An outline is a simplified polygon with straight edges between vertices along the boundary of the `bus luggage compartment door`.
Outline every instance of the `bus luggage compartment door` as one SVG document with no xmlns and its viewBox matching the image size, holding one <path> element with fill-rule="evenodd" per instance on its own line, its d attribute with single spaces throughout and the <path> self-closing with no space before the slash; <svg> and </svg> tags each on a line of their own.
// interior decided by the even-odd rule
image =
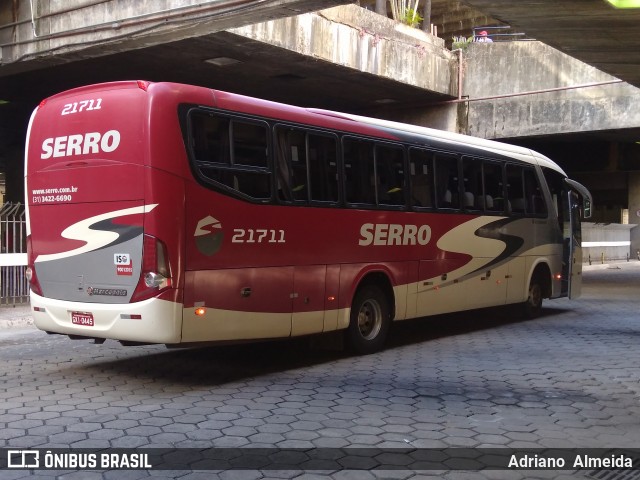
<svg viewBox="0 0 640 480">
<path fill-rule="evenodd" d="M 322 332 L 324 328 L 325 306 L 325 294 L 327 267 L 324 265 L 311 265 L 309 266 L 296 266 L 294 276 L 294 289 L 292 295 L 292 306 L 293 307 L 291 336 L 297 336 Z"/>
<path fill-rule="evenodd" d="M 187 271 L 185 278 L 185 306 L 182 342 L 194 342 L 260 339 L 289 337 L 291 333 L 291 297 L 294 267 L 278 267 L 240 268 Z M 194 314 L 195 308 L 199 306 L 205 307 L 206 314 L 199 316 Z"/>
</svg>

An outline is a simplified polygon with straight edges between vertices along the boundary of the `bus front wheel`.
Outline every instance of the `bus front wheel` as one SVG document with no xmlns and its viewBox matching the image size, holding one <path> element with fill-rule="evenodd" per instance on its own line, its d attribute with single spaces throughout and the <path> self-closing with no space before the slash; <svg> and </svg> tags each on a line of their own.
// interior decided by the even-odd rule
<svg viewBox="0 0 640 480">
<path fill-rule="evenodd" d="M 543 300 L 543 286 L 539 275 L 534 275 L 532 278 L 529 286 L 528 297 L 523 306 L 524 316 L 530 319 L 538 317 L 541 313 Z"/>
<path fill-rule="evenodd" d="M 349 327 L 346 332 L 347 342 L 353 351 L 360 354 L 374 353 L 382 348 L 386 339 L 390 321 L 390 312 L 388 299 L 382 290 L 377 285 L 366 285 L 358 290 L 352 304 Z"/>
</svg>

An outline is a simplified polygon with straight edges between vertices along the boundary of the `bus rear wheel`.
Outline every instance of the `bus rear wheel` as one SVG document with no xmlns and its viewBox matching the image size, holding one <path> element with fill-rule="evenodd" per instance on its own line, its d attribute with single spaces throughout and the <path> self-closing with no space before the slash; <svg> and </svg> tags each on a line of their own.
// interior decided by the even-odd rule
<svg viewBox="0 0 640 480">
<path fill-rule="evenodd" d="M 523 305 L 523 311 L 525 318 L 531 319 L 536 318 L 540 315 L 542 310 L 543 296 L 544 289 L 539 275 L 534 275 L 531 280 L 529 287 L 528 298 Z"/>
<path fill-rule="evenodd" d="M 368 354 L 381 350 L 386 339 L 390 321 L 390 312 L 388 299 L 382 290 L 377 285 L 366 285 L 359 289 L 354 298 L 351 310 L 349 327 L 346 332 L 347 343 L 354 352 L 361 354 Z"/>
</svg>

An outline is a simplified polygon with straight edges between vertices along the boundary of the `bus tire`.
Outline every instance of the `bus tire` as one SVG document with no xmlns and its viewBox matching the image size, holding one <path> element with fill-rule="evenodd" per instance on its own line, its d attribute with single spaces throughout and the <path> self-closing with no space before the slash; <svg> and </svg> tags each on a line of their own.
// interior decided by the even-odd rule
<svg viewBox="0 0 640 480">
<path fill-rule="evenodd" d="M 389 301 L 382 289 L 375 285 L 365 285 L 358 290 L 353 300 L 350 317 L 350 322 L 346 332 L 347 343 L 351 350 L 359 354 L 369 354 L 381 350 L 384 345 L 390 324 L 390 314 Z"/>
<path fill-rule="evenodd" d="M 529 285 L 528 296 L 527 300 L 523 304 L 523 313 L 526 319 L 531 319 L 536 318 L 541 315 L 544 292 L 544 287 L 540 274 L 534 274 Z"/>
</svg>

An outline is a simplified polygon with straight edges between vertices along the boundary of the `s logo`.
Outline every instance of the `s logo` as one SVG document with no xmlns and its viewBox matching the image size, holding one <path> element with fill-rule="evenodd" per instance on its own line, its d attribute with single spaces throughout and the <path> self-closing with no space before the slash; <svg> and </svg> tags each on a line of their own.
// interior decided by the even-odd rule
<svg viewBox="0 0 640 480">
<path fill-rule="evenodd" d="M 208 256 L 212 256 L 218 252 L 222 246 L 224 235 L 221 223 L 216 219 L 210 216 L 207 216 L 198 222 L 194 235 L 195 240 L 198 251 L 204 255 Z"/>
<path fill-rule="evenodd" d="M 112 219 L 124 216 L 149 213 L 159 204 L 151 204 L 114 211 L 88 218 L 67 227 L 60 235 L 65 238 L 86 243 L 81 247 L 63 252 L 52 254 L 39 255 L 35 261 L 42 262 L 57 260 L 83 254 L 121 243 L 143 233 L 141 228 L 115 224 Z"/>
</svg>

